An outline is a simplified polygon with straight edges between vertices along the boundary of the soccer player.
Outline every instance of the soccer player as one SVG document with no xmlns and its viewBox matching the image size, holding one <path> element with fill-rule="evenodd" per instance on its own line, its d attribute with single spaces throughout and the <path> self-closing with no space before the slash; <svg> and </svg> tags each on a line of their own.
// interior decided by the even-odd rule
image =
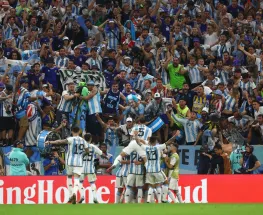
<svg viewBox="0 0 263 215">
<path fill-rule="evenodd" d="M 95 171 L 94 160 L 96 155 L 103 156 L 103 153 L 98 147 L 92 144 L 91 145 L 92 137 L 90 133 L 88 133 L 84 135 L 85 142 L 86 141 L 88 144 L 88 148 L 89 152 L 83 159 L 83 172 L 81 176 L 80 181 L 81 198 L 78 203 L 81 204 L 84 200 L 84 192 L 85 190 L 83 186 L 83 182 L 86 176 L 91 187 L 93 195 L 93 201 L 94 203 L 98 203 L 97 198 L 96 188 L 96 184 L 95 183 L 97 178 L 96 177 Z M 105 158 L 106 156 L 106 155 L 104 156 Z"/>
<path fill-rule="evenodd" d="M 81 137 L 79 137 L 80 131 L 81 130 L 77 127 L 73 127 L 75 128 L 72 128 L 72 137 L 68 137 L 67 139 L 52 141 L 47 141 L 45 144 L 47 145 L 52 144 L 67 144 L 68 146 L 68 151 L 66 155 L 66 159 L 67 179 L 67 184 L 70 196 L 69 202 L 73 203 L 71 204 L 76 204 L 76 199 L 77 193 L 79 189 L 80 179 L 80 177 L 83 172 L 83 157 L 85 153 L 89 154 L 89 149 L 88 151 L 89 146 L 87 142 Z M 72 196 L 72 177 L 74 174 L 74 188 L 73 190 L 74 192 Z"/>
<path fill-rule="evenodd" d="M 127 179 L 127 184 L 125 194 L 125 203 L 129 203 L 133 192 L 133 187 L 136 187 L 137 189 L 137 197 L 138 203 L 141 203 L 143 195 L 144 177 L 145 172 L 143 163 L 144 165 L 143 159 L 139 156 L 137 152 L 133 151 L 130 156 L 130 160 L 129 173 Z"/>
<path fill-rule="evenodd" d="M 131 132 L 131 136 L 134 136 L 136 132 L 136 136 L 140 138 L 140 140 L 136 142 L 137 141 L 132 140 L 127 147 L 124 148 L 119 156 L 116 157 L 113 164 L 110 168 L 107 169 L 107 171 L 111 171 L 113 169 L 121 162 L 122 158 L 126 156 L 131 154 L 133 151 L 137 152 L 142 159 L 143 159 L 144 163 L 146 163 L 146 156 L 145 152 L 141 147 L 142 144 L 147 144 L 148 140 L 152 135 L 152 130 L 144 124 L 146 122 L 144 118 L 142 118 L 139 120 L 139 124 L 135 125 L 132 130 Z"/>
<path fill-rule="evenodd" d="M 124 191 L 126 187 L 127 183 L 127 179 L 129 168 L 129 166 L 130 162 L 129 157 L 123 157 L 123 159 L 120 163 L 120 166 L 117 172 L 116 173 L 116 188 L 118 189 L 117 194 L 116 203 L 120 203 L 122 202 L 122 198 L 124 194 Z"/>
<path fill-rule="evenodd" d="M 175 204 L 176 200 L 174 196 L 172 192 L 173 192 L 175 192 L 179 202 L 182 203 L 182 200 L 181 195 L 178 188 L 179 172 L 179 166 L 180 160 L 179 156 L 177 152 L 179 147 L 177 143 L 172 143 L 170 146 L 171 154 L 170 159 L 170 161 L 168 157 L 165 157 L 165 162 L 167 166 L 169 169 L 169 189 L 171 192 L 169 192 L 169 195 Z"/>
<path fill-rule="evenodd" d="M 178 130 L 175 135 L 169 140 L 164 144 L 157 145 L 157 138 L 152 136 L 149 140 L 149 145 L 143 145 L 142 148 L 146 151 L 147 159 L 147 163 L 145 163 L 146 171 L 146 183 L 149 184 L 148 194 L 147 199 L 147 203 L 150 203 L 152 198 L 153 192 L 154 187 L 156 187 L 157 193 L 158 203 L 161 203 L 162 194 L 162 190 L 160 185 L 165 182 L 166 178 L 165 174 L 161 171 L 161 165 L 160 167 L 161 161 L 161 155 L 163 150 L 166 149 L 166 146 L 172 143 L 179 134 Z M 136 142 L 138 138 L 135 135 L 136 140 Z"/>
</svg>

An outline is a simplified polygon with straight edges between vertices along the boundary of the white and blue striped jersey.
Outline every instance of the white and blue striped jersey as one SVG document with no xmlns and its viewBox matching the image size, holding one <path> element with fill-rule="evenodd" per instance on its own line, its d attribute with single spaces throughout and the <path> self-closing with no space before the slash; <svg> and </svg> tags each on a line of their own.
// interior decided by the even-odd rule
<svg viewBox="0 0 263 215">
<path fill-rule="evenodd" d="M 228 95 L 225 99 L 225 110 L 232 111 L 235 109 L 236 102 L 235 98 L 231 97 L 233 96 Z"/>
<path fill-rule="evenodd" d="M 161 161 L 162 151 L 167 148 L 165 144 L 161 144 L 161 145 L 150 146 L 144 145 L 142 146 L 146 152 L 147 160 L 146 164 L 145 165 L 146 169 L 146 173 L 157 173 L 161 171 Z"/>
<path fill-rule="evenodd" d="M 133 162 L 137 161 L 142 162 L 143 160 L 138 154 L 138 153 L 134 151 L 130 155 L 130 159 L 129 174 L 142 175 L 144 175 L 145 171 L 144 170 L 144 166 L 143 164 L 139 165 L 134 165 L 136 164 Z"/>
<path fill-rule="evenodd" d="M 98 156 L 102 155 L 102 151 L 96 146 L 92 144 L 89 144 L 88 147 L 89 152 L 83 159 L 83 168 L 84 166 L 83 173 L 86 174 L 94 174 L 95 172 L 94 160 L 97 154 Z"/>
<path fill-rule="evenodd" d="M 56 66 L 60 68 L 65 67 L 67 67 L 68 66 L 69 58 L 65 57 L 58 56 L 57 58 L 56 56 L 55 62 Z"/>
<path fill-rule="evenodd" d="M 90 99 L 88 101 L 89 115 L 91 115 L 97 113 L 102 113 L 101 103 L 100 99 L 101 101 L 101 98 L 99 90 L 98 90 L 97 94 Z"/>
<path fill-rule="evenodd" d="M 108 40 L 108 47 L 109 49 L 113 49 L 117 50 L 117 46 L 119 45 L 119 32 L 120 32 L 118 28 L 114 28 L 116 29 L 110 30 L 109 29 L 105 31 L 105 35 Z"/>
<path fill-rule="evenodd" d="M 60 102 L 57 109 L 60 111 L 67 112 L 67 113 L 71 112 L 72 107 L 73 99 L 67 100 L 63 97 L 66 95 L 72 95 L 72 93 L 67 90 L 66 90 L 62 92 L 62 94 Z"/>
<path fill-rule="evenodd" d="M 227 84 L 229 79 L 229 75 L 228 71 L 222 70 L 217 70 L 215 74 L 215 76 L 220 78 L 220 81 L 226 85 Z"/>
<path fill-rule="evenodd" d="M 119 144 L 119 140 L 116 130 L 116 128 L 112 128 L 108 127 L 105 132 L 105 142 L 111 146 L 117 146 Z M 108 151 L 110 151 L 109 148 Z"/>
<path fill-rule="evenodd" d="M 195 67 L 191 67 L 189 66 L 184 69 L 188 70 L 189 80 L 190 78 L 191 84 L 195 84 L 198 83 L 203 82 L 203 75 L 198 68 L 198 65 L 193 66 Z"/>
<path fill-rule="evenodd" d="M 256 86 L 254 82 L 252 80 L 252 82 L 250 81 L 246 82 L 246 83 L 241 80 L 239 83 L 239 85 L 242 90 L 242 91 L 246 91 L 251 95 L 255 94 L 253 92 L 254 89 L 256 89 Z"/>
<path fill-rule="evenodd" d="M 69 137 L 67 138 L 68 144 L 68 150 L 66 156 L 66 164 L 69 166 L 78 167 L 82 167 L 83 165 L 83 156 L 85 152 L 85 149 L 89 147 L 87 142 L 82 138 L 78 136 L 73 136 L 75 137 Z"/>
<path fill-rule="evenodd" d="M 22 61 L 23 60 L 28 60 L 32 55 L 37 53 L 37 51 L 35 50 L 23 50 L 21 54 Z"/>
<path fill-rule="evenodd" d="M 186 142 L 191 143 L 191 142 L 195 142 L 197 138 L 199 132 L 202 126 L 202 125 L 199 120 L 191 120 L 184 118 L 179 118 L 179 117 L 175 115 L 174 118 L 175 116 L 176 121 L 180 122 L 184 127 L 184 130 L 186 138 Z"/>
<path fill-rule="evenodd" d="M 116 173 L 116 177 L 127 177 L 129 172 L 129 164 L 120 164 L 119 168 Z M 127 157 L 123 158 L 124 161 L 128 161 L 129 159 L 129 157 Z"/>
<path fill-rule="evenodd" d="M 139 131 L 138 136 L 140 138 L 146 141 L 148 141 L 148 140 L 152 135 L 152 129 L 146 126 L 147 125 L 140 124 L 135 125 L 132 129 L 131 134 L 131 135 L 135 135 L 134 134 L 133 132 L 135 131 Z"/>
<path fill-rule="evenodd" d="M 241 129 L 242 129 L 246 126 L 249 121 L 249 120 L 248 118 L 244 118 L 238 119 L 234 118 L 234 116 L 232 116 L 228 118 L 229 123 L 230 122 L 233 122 L 235 125 L 237 127 Z"/>
</svg>

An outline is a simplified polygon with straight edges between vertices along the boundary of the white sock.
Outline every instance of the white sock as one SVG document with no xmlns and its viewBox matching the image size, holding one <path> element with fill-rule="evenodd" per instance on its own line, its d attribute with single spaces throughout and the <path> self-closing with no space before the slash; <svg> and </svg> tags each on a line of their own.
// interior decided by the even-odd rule
<svg viewBox="0 0 263 215">
<path fill-rule="evenodd" d="M 156 188 L 157 192 L 157 197 L 158 203 L 163 203 L 161 202 L 162 196 L 162 190 L 160 186 L 159 186 Z"/>
<path fill-rule="evenodd" d="M 130 187 L 126 187 L 125 196 L 125 203 L 129 203 L 130 201 L 131 190 Z"/>
<path fill-rule="evenodd" d="M 138 188 L 137 197 L 138 201 L 136 202 L 141 203 L 142 202 L 143 192 L 142 188 Z"/>
<path fill-rule="evenodd" d="M 182 203 L 182 198 L 180 193 L 179 190 L 176 190 L 175 192 L 179 202 Z"/>
<path fill-rule="evenodd" d="M 122 156 L 120 155 L 118 155 L 114 161 L 113 164 L 113 166 L 117 166 L 120 162 L 122 160 Z"/>
<path fill-rule="evenodd" d="M 168 192 L 169 197 L 171 198 L 174 203 L 176 203 L 176 198 L 174 194 L 170 189 Z"/>
<path fill-rule="evenodd" d="M 79 178 L 74 177 L 74 187 L 73 191 L 76 196 L 77 196 L 77 195 L 79 188 L 80 181 Z"/>
<path fill-rule="evenodd" d="M 147 202 L 150 203 L 152 199 L 153 193 L 153 188 L 151 187 L 149 187 L 148 191 Z"/>
<path fill-rule="evenodd" d="M 129 200 L 130 204 L 132 202 L 133 203 L 134 196 L 134 192 L 131 188 L 130 191 L 130 195 Z"/>
<path fill-rule="evenodd" d="M 96 187 L 95 183 L 91 183 L 91 187 L 93 195 L 93 200 L 97 201 L 97 198 Z"/>
<path fill-rule="evenodd" d="M 72 177 L 70 176 L 71 177 L 67 177 L 67 185 L 69 193 L 69 197 L 72 197 Z"/>
<path fill-rule="evenodd" d="M 168 184 L 163 184 L 162 187 L 162 201 L 165 202 L 167 201 L 168 188 Z"/>
<path fill-rule="evenodd" d="M 148 202 L 147 201 L 148 195 L 148 190 L 147 190 L 145 191 L 144 192 L 144 203 Z"/>
<path fill-rule="evenodd" d="M 80 181 L 79 187 L 81 198 L 84 198 L 84 192 L 83 181 Z"/>
<path fill-rule="evenodd" d="M 116 199 L 116 203 L 120 203 L 121 194 L 118 190 L 117 192 Z"/>
</svg>

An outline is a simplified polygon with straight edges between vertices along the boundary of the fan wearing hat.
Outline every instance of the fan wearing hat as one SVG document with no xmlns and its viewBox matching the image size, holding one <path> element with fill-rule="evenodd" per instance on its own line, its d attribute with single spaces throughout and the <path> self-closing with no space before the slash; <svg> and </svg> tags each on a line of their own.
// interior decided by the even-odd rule
<svg viewBox="0 0 263 215">
<path fill-rule="evenodd" d="M 117 68 L 117 70 L 121 69 L 119 70 L 123 70 L 127 71 L 127 78 L 128 76 L 132 70 L 133 68 L 131 64 L 131 57 L 130 57 L 126 55 L 125 57 L 124 55 L 122 59 L 121 57 L 121 61 L 120 64 L 117 64 L 116 70 Z M 119 65 L 119 67 L 117 66 Z"/>
<path fill-rule="evenodd" d="M 14 147 L 9 155 L 10 165 L 10 175 L 13 176 L 26 176 L 27 174 L 26 166 L 29 164 L 29 160 L 26 154 L 23 152 L 24 142 L 18 140 L 14 142 Z"/>
<path fill-rule="evenodd" d="M 8 84 L 4 86 L 2 82 L 0 82 L 0 107 L 1 111 L 0 124 L 0 129 L 3 135 L 2 134 L 3 142 L 3 146 L 11 145 L 13 140 L 13 133 L 15 126 L 15 122 L 14 117 L 12 112 L 13 94 L 13 86 Z M 5 138 L 8 137 L 8 139 Z"/>
<path fill-rule="evenodd" d="M 71 41 L 70 42 L 69 37 L 65 36 L 62 38 L 63 44 L 63 48 L 64 48 L 67 55 L 71 54 L 72 50 L 71 46 L 73 45 L 73 41 Z"/>
<path fill-rule="evenodd" d="M 81 54 L 81 50 L 80 46 L 75 46 L 74 49 L 74 53 L 73 55 L 69 55 L 68 57 L 69 59 L 74 61 L 74 64 L 80 67 L 82 66 L 82 64 L 88 59 L 85 56 Z"/>
<path fill-rule="evenodd" d="M 154 100 L 153 100 L 146 106 L 145 110 L 145 114 L 151 117 L 149 118 L 152 119 L 153 119 L 157 117 L 160 117 L 165 124 L 164 128 L 163 129 L 164 135 L 163 140 L 160 131 L 159 129 L 157 133 L 157 134 L 162 141 L 165 142 L 168 140 L 168 132 L 169 122 L 168 118 L 166 114 L 167 105 L 172 104 L 175 108 L 176 104 L 175 99 L 171 98 L 165 98 L 161 97 L 160 93 L 156 92 L 154 95 Z"/>
<path fill-rule="evenodd" d="M 137 121 L 142 118 L 144 118 L 145 111 L 145 107 L 144 106 L 139 100 L 136 95 L 133 95 L 131 94 L 127 96 L 126 100 L 128 104 L 128 106 L 124 107 L 120 107 L 124 110 L 121 116 L 120 115 L 120 120 L 122 120 L 124 116 L 130 116 L 132 114 L 135 121 Z"/>
</svg>

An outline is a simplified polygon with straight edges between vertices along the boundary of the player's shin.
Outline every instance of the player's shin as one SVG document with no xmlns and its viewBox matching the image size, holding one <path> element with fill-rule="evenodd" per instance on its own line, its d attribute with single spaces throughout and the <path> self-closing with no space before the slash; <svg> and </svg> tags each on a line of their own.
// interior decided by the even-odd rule
<svg viewBox="0 0 263 215">
<path fill-rule="evenodd" d="M 120 203 L 121 196 L 122 190 L 120 190 L 118 189 L 116 196 L 116 203 Z"/>
<path fill-rule="evenodd" d="M 79 189 L 81 197 L 82 198 L 84 198 L 84 191 L 83 182 L 85 181 L 81 180 L 80 179 Z"/>
<path fill-rule="evenodd" d="M 77 197 L 77 194 L 79 190 L 80 179 L 76 177 L 74 177 L 74 187 L 73 192 Z"/>
<path fill-rule="evenodd" d="M 167 202 L 168 187 L 168 184 L 163 184 L 162 187 L 162 202 Z"/>
<path fill-rule="evenodd" d="M 157 197 L 158 203 L 161 203 L 162 195 L 162 191 L 161 186 L 157 186 L 156 188 L 157 192 Z"/>
<path fill-rule="evenodd" d="M 151 187 L 150 186 L 148 190 L 147 203 L 150 203 L 152 198 L 153 192 L 153 188 Z"/>
<path fill-rule="evenodd" d="M 138 202 L 139 203 L 141 203 L 142 202 L 143 192 L 142 188 L 138 188 L 137 196 Z"/>
<path fill-rule="evenodd" d="M 181 195 L 179 190 L 175 190 L 175 192 L 179 202 L 182 203 L 183 202 L 182 199 Z"/>
<path fill-rule="evenodd" d="M 93 199 L 94 203 L 97 203 L 97 198 L 96 185 L 93 181 L 91 184 L 90 182 L 93 196 Z"/>
<path fill-rule="evenodd" d="M 132 188 L 128 186 L 126 187 L 125 196 L 125 203 L 129 203 L 130 201 L 131 189 Z"/>
<path fill-rule="evenodd" d="M 176 198 L 173 192 L 174 191 L 169 190 L 168 193 L 168 195 L 175 204 L 176 202 Z"/>
<path fill-rule="evenodd" d="M 69 193 L 69 196 L 71 199 L 72 195 L 72 176 L 67 176 L 67 185 Z"/>
</svg>

